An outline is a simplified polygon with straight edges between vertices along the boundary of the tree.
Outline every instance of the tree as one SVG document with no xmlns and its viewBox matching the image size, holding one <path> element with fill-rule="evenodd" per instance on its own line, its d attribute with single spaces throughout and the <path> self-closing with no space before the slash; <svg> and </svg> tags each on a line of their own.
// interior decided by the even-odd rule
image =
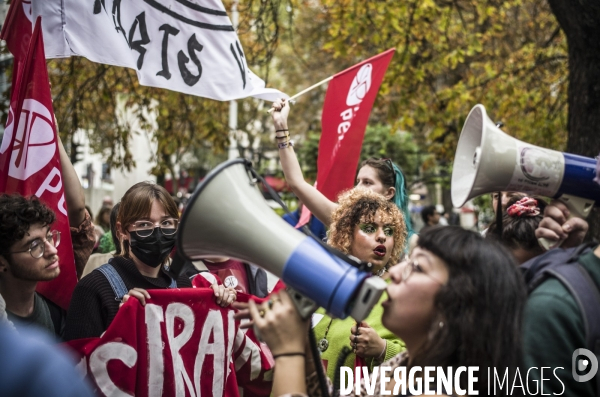
<svg viewBox="0 0 600 397">
<path fill-rule="evenodd" d="M 590 0 L 583 0 L 575 2 L 566 0 L 549 0 L 550 6 L 567 38 L 568 44 L 569 74 L 568 103 L 568 138 L 567 151 L 589 157 L 595 157 L 600 150 L 600 32 L 597 27 L 600 22 L 600 3 Z M 588 219 L 590 226 L 589 237 L 600 238 L 600 212 L 595 209 Z"/>
<path fill-rule="evenodd" d="M 389 126 L 376 125 L 374 126 L 369 126 L 366 131 L 360 157 L 361 162 L 371 157 L 382 158 L 389 158 L 399 165 L 406 177 L 408 184 L 421 179 L 421 167 L 423 159 L 417 146 L 413 141 L 411 134 L 398 131 L 392 132 Z M 317 163 L 318 143 L 321 135 L 312 131 L 298 148 L 298 157 L 303 167 L 304 175 L 307 179 L 315 180 L 317 173 Z"/>
</svg>

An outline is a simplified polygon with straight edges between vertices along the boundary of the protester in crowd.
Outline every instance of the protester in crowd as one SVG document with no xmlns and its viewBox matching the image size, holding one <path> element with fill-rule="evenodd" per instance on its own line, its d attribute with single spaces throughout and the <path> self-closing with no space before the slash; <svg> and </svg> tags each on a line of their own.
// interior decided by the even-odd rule
<svg viewBox="0 0 600 397">
<path fill-rule="evenodd" d="M 497 211 L 498 201 L 501 200 L 501 208 L 503 212 L 505 211 L 508 206 L 508 202 L 514 197 L 522 197 L 526 195 L 525 193 L 517 192 L 504 191 L 502 192 L 495 192 L 491 194 L 492 202 L 492 208 L 495 215 Z"/>
<path fill-rule="evenodd" d="M 93 253 L 97 253 L 99 249 L 100 240 L 104 234 L 108 231 L 110 226 L 109 222 L 109 218 L 111 209 L 107 207 L 102 207 L 99 211 L 94 221 L 95 244 L 94 245 Z"/>
<path fill-rule="evenodd" d="M 0 373 L 0 394 L 4 397 L 92 397 L 94 394 L 83 378 L 83 374 L 75 369 L 75 363 L 67 353 L 59 346 L 52 345 L 53 341 L 41 332 L 27 327 L 19 329 L 18 333 L 0 321 Z"/>
<path fill-rule="evenodd" d="M 408 209 L 408 195 L 406 189 L 405 177 L 398 166 L 388 159 L 379 159 L 369 158 L 362 163 L 357 175 L 357 187 L 369 189 L 381 194 L 391 201 L 395 203 L 402 212 L 408 234 L 407 247 L 414 234 Z M 292 145 L 288 144 L 279 148 L 280 160 L 286 181 L 294 193 L 315 216 L 327 226 L 331 225 L 331 218 L 337 204 L 331 201 L 313 186 L 305 181 L 297 158 Z M 289 141 L 289 134 L 287 122 L 290 107 L 285 100 L 280 100 L 273 103 L 273 108 L 272 116 L 275 129 L 277 142 L 281 144 Z"/>
<path fill-rule="evenodd" d="M 107 231 L 109 230 L 110 226 L 110 218 L 111 208 L 102 206 L 98 212 L 94 221 L 99 237 L 103 235 Z"/>
<path fill-rule="evenodd" d="M 326 237 L 326 233 L 327 231 L 325 225 L 321 221 L 311 214 L 309 221 L 307 225 L 310 231 L 314 234 L 317 239 L 324 240 Z M 304 206 L 301 200 L 298 200 L 298 206 L 296 210 L 288 214 L 284 214 L 282 218 L 289 224 L 295 227 L 298 223 L 301 217 L 302 209 L 303 211 Z"/>
<path fill-rule="evenodd" d="M 338 205 L 332 215 L 332 221 L 327 243 L 346 254 L 352 255 L 364 262 L 371 263 L 373 274 L 380 274 L 388 266 L 397 263 L 403 251 L 407 234 L 401 211 L 383 196 L 366 189 L 353 189 L 341 195 Z M 381 320 L 383 309 L 381 303 L 386 298 L 382 297 L 368 316 L 359 326 L 352 318 L 336 319 L 326 315 L 324 309 L 319 309 L 313 316 L 314 329 L 321 353 L 321 358 L 326 364 L 328 377 L 333 379 L 340 354 L 345 346 L 352 349 L 342 365 L 354 367 L 357 355 L 370 368 L 396 355 L 405 348 L 402 342 L 383 326 Z"/>
<path fill-rule="evenodd" d="M 141 182 L 131 187 L 122 198 L 118 212 L 116 227 L 119 236 L 120 254 L 116 256 L 107 264 L 93 271 L 78 283 L 73 294 L 69 308 L 65 333 L 65 340 L 99 336 L 106 330 L 116 315 L 121 303 L 132 297 L 137 298 L 143 306 L 150 296 L 147 290 L 183 287 L 191 287 L 190 278 L 183 276 L 174 281 L 163 269 L 175 244 L 179 215 L 176 204 L 166 190 L 161 186 L 147 182 Z M 215 288 L 215 295 L 219 304 L 228 304 L 235 299 L 235 291 L 222 288 Z"/>
<path fill-rule="evenodd" d="M 436 208 L 440 216 L 438 224 L 442 226 L 448 226 L 449 224 L 449 220 L 448 222 L 449 217 L 448 213 L 445 210 L 444 206 L 440 204 L 436 204 Z"/>
<path fill-rule="evenodd" d="M 538 371 L 532 371 L 530 378 L 541 385 L 543 379 L 543 387 L 538 394 L 589 397 L 598 396 L 600 380 L 597 375 L 585 382 L 574 379 L 572 370 L 583 376 L 591 370 L 592 365 L 587 366 L 582 374 L 576 367 L 583 358 L 591 360 L 582 356 L 575 357 L 577 349 L 587 349 L 598 355 L 598 335 L 588 335 L 594 328 L 587 325 L 595 322 L 598 318 L 590 318 L 588 313 L 583 313 L 580 303 L 584 296 L 589 298 L 594 306 L 598 306 L 597 300 L 600 293 L 600 245 L 589 244 L 581 245 L 589 226 L 585 220 L 575 217 L 569 219 L 570 211 L 561 201 L 553 201 L 544 209 L 544 216 L 535 233 L 538 238 L 545 238 L 557 243 L 564 240 L 559 248 L 533 259 L 522 265 L 523 269 L 530 269 L 525 274 L 527 279 L 531 270 L 530 265 L 535 262 L 548 261 L 557 265 L 568 263 L 572 266 L 578 266 L 578 273 L 582 273 L 590 282 L 574 291 L 570 290 L 564 282 L 556 277 L 547 277 L 533 289 L 526 304 L 523 330 L 524 348 L 524 367 L 551 367 L 555 375 L 550 377 Z M 556 262 L 553 257 L 563 258 L 562 262 Z M 588 341 L 595 341 L 596 345 L 591 347 Z M 574 292 L 579 296 L 575 297 Z"/>
<path fill-rule="evenodd" d="M 503 375 L 509 369 L 509 379 L 513 379 L 521 357 L 521 325 L 526 293 L 521 276 L 511 255 L 497 243 L 485 240 L 477 233 L 452 226 L 429 230 L 419 235 L 418 244 L 408 260 L 390 269 L 391 283 L 388 287 L 382 318 L 383 325 L 406 343 L 406 351 L 381 365 L 396 368 L 405 365 L 407 375 L 413 367 L 433 366 L 438 368 L 479 367 L 478 380 L 473 386 L 480 395 L 488 395 L 488 377 L 487 368 L 494 368 Z M 286 292 L 281 292 L 268 303 L 257 306 L 253 301 L 248 306 L 255 326 L 271 349 L 276 363 L 273 390 L 273 396 L 306 395 L 321 396 L 310 351 L 305 344 L 308 322 L 301 319 Z M 368 394 L 363 383 L 360 395 L 384 395 L 377 378 L 374 393 Z M 439 390 L 437 384 L 430 385 L 439 394 L 453 394 L 456 390 Z M 466 375 L 459 378 L 461 389 L 467 390 Z M 393 378 L 386 385 L 386 390 L 391 391 L 395 385 Z M 505 388 L 500 394 L 510 394 Z M 238 317 L 247 315 L 244 310 Z"/>
<path fill-rule="evenodd" d="M 108 233 L 108 239 L 110 239 L 110 245 L 108 242 L 104 243 L 105 247 L 110 247 L 110 249 L 104 247 L 105 253 L 101 252 L 92 254 L 89 259 L 84 269 L 81 277 L 83 278 L 97 268 L 108 262 L 115 255 L 120 255 L 120 243 L 117 234 L 116 227 L 118 212 L 121 203 L 117 203 L 110 211 L 109 226 L 110 230 Z M 101 246 L 102 244 L 102 238 L 101 240 Z"/>
<path fill-rule="evenodd" d="M 49 300 L 35 292 L 38 282 L 56 279 L 61 271 L 56 247 L 60 241 L 60 233 L 50 230 L 56 218 L 55 213 L 34 196 L 27 198 L 17 195 L 4 195 L 0 196 L 0 290 L 5 301 L 8 318 L 19 328 L 25 325 L 35 325 L 45 329 L 52 334 L 60 337 L 64 328 L 65 311 Z M 62 169 L 62 179 L 69 223 L 76 226 L 70 228 L 77 271 L 79 275 L 90 254 L 93 247 L 93 226 L 85 208 L 85 202 L 81 185 L 60 140 L 58 145 Z"/>
<path fill-rule="evenodd" d="M 506 210 L 508 202 L 511 198 L 516 197 L 523 197 L 527 195 L 525 193 L 517 192 L 504 191 L 502 192 L 495 192 L 491 194 L 492 202 L 492 207 L 495 217 L 492 223 L 497 223 L 501 222 L 502 214 L 504 214 Z M 489 226 L 481 231 L 481 234 L 485 237 L 488 232 Z M 499 199 L 502 211 L 499 215 L 497 212 Z"/>
<path fill-rule="evenodd" d="M 111 208 L 107 207 L 102 207 L 99 211 L 95 219 L 95 225 L 101 227 L 103 231 L 108 231 L 110 228 L 110 220 Z"/>
<path fill-rule="evenodd" d="M 59 260 L 56 247 L 60 241 L 60 232 L 50 230 L 56 218 L 55 213 L 34 196 L 28 198 L 18 195 L 0 195 L 0 290 L 6 302 L 6 310 L 8 317 L 19 328 L 26 325 L 35 325 L 45 329 L 52 334 L 60 336 L 64 327 L 65 312 L 61 308 L 35 291 L 38 283 L 55 279 L 60 274 Z"/>
<path fill-rule="evenodd" d="M 509 200 L 507 210 L 503 215 L 501 232 L 497 233 L 497 226 L 495 222 L 491 224 L 486 235 L 486 239 L 497 239 L 512 252 L 518 264 L 522 264 L 528 260 L 543 253 L 544 249 L 540 245 L 536 237 L 535 232 L 543 217 L 543 210 L 546 206 L 545 200 L 539 198 L 537 199 L 516 195 Z"/>
<path fill-rule="evenodd" d="M 102 203 L 102 207 L 106 207 L 110 209 L 114 206 L 114 202 L 111 196 L 105 196 L 103 199 Z"/>
<path fill-rule="evenodd" d="M 424 223 L 423 227 L 420 231 L 421 233 L 431 228 L 439 225 L 441 216 L 440 214 L 434 205 L 430 205 L 422 208 L 421 212 L 421 216 Z"/>
</svg>

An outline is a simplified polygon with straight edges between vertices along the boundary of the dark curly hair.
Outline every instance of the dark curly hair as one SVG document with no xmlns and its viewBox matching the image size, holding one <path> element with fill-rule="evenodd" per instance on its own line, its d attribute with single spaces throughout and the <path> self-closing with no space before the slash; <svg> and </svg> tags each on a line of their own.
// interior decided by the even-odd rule
<svg viewBox="0 0 600 397">
<path fill-rule="evenodd" d="M 522 277 L 511 254 L 497 242 L 483 239 L 480 234 L 454 226 L 427 229 L 419 235 L 418 246 L 434 254 L 444 261 L 448 269 L 449 275 L 447 283 L 441 287 L 435 298 L 436 317 L 432 321 L 429 340 L 412 359 L 410 366 L 436 366 L 440 367 L 479 366 L 481 376 L 476 387 L 480 395 L 487 393 L 487 368 L 495 368 L 502 374 L 508 367 L 510 379 L 514 379 L 515 371 L 521 366 L 522 340 L 522 318 L 527 295 Z M 461 377 L 461 386 L 465 386 L 467 377 Z M 440 321 L 444 324 L 441 328 Z"/>
<path fill-rule="evenodd" d="M 28 197 L 24 197 L 20 195 L 14 195 L 0 194 L 0 254 L 4 255 L 10 252 L 11 247 L 17 242 L 21 240 L 29 230 L 32 225 L 37 224 L 50 225 L 55 221 L 56 217 L 55 213 L 35 196 Z"/>
<path fill-rule="evenodd" d="M 331 227 L 328 233 L 328 244 L 337 249 L 347 254 L 350 254 L 355 227 L 362 222 L 372 222 L 379 210 L 384 223 L 391 225 L 394 231 L 394 245 L 388 265 L 392 265 L 397 263 L 403 251 L 407 235 L 403 214 L 393 202 L 387 200 L 381 195 L 366 189 L 354 189 L 340 195 L 338 206 L 332 215 Z"/>
</svg>

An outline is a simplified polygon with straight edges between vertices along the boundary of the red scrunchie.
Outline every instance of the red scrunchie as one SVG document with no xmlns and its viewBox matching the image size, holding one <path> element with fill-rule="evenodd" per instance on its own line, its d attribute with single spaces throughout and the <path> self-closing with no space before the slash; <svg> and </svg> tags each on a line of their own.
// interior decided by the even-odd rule
<svg viewBox="0 0 600 397">
<path fill-rule="evenodd" d="M 524 197 L 514 204 L 510 206 L 507 210 L 508 216 L 526 216 L 531 217 L 536 216 L 540 214 L 540 210 L 537 206 L 537 200 L 528 197 Z"/>
</svg>

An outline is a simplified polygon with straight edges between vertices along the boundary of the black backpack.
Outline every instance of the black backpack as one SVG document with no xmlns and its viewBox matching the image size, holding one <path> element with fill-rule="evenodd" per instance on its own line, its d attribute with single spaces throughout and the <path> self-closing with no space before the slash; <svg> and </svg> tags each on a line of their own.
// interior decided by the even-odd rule
<svg viewBox="0 0 600 397">
<path fill-rule="evenodd" d="M 593 242 L 575 248 L 565 249 L 555 248 L 524 263 L 520 267 L 523 272 L 529 294 L 548 278 L 553 277 L 559 280 L 574 298 L 581 312 L 585 328 L 586 342 L 588 350 L 592 351 L 600 362 L 600 293 L 599 288 L 582 265 L 578 261 L 579 257 L 592 251 L 599 243 Z M 600 397 L 600 374 L 596 374 L 596 392 Z"/>
</svg>

